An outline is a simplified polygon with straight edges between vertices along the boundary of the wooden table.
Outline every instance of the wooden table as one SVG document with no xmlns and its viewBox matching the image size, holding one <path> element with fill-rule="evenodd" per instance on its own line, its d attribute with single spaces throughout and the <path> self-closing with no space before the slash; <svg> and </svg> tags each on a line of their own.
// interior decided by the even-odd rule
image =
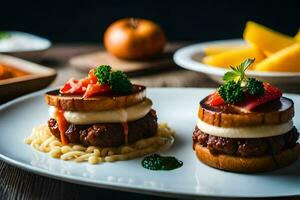
<svg viewBox="0 0 300 200">
<path fill-rule="evenodd" d="M 33 174 L 11 166 L 1 161 L 0 162 L 0 199 L 65 199 L 63 200 L 72 199 L 120 199 L 124 200 L 131 199 L 170 199 L 166 198 L 132 193 L 102 189 L 86 186 L 74 184 L 56 180 Z M 148 86 L 161 87 L 215 87 L 219 84 L 215 83 L 206 76 L 199 73 L 184 70 L 175 66 L 170 70 L 165 70 L 141 76 L 131 76 L 132 82 L 144 84 Z M 69 58 L 76 55 L 95 51 L 101 49 L 97 45 L 89 44 L 72 44 L 62 45 L 56 45 L 49 50 L 41 62 L 41 64 L 54 68 L 58 71 L 57 79 L 49 87 L 56 87 L 61 85 L 70 77 L 82 77 L 85 75 L 71 67 L 68 63 Z M 283 198 L 286 199 L 299 199 L 296 197 L 292 197 L 290 198 Z M 203 200 L 207 198 L 199 198 Z"/>
</svg>

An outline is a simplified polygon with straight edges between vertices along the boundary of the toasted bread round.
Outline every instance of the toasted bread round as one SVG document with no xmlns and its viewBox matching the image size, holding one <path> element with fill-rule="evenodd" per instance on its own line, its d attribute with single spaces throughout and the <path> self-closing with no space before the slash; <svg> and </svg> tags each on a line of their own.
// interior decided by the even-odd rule
<svg viewBox="0 0 300 200">
<path fill-rule="evenodd" d="M 283 151 L 276 155 L 271 156 L 251 157 L 248 158 L 231 156 L 222 154 L 216 155 L 211 154 L 208 148 L 204 147 L 199 144 L 195 144 L 195 151 L 197 156 L 199 160 L 208 165 L 215 168 L 227 171 L 237 172 L 252 173 L 258 172 L 267 171 L 278 169 L 289 165 L 295 161 L 296 161 L 299 156 L 300 150 L 300 146 L 297 142 L 297 145 L 291 149 L 287 149 Z"/>
<path fill-rule="evenodd" d="M 48 105 L 56 107 L 65 111 L 80 111 L 84 112 L 95 111 L 112 110 L 110 109 L 124 108 L 138 103 L 146 99 L 146 87 L 138 85 L 134 85 L 134 89 L 132 93 L 127 95 L 120 95 L 108 94 L 86 98 L 83 98 L 82 95 L 64 95 L 60 94 L 58 90 L 47 92 L 45 98 Z"/>
<path fill-rule="evenodd" d="M 198 114 L 199 119 L 205 122 L 214 126 L 223 127 L 233 127 L 254 126 L 268 124 L 281 124 L 289 121 L 293 118 L 294 114 L 294 104 L 292 100 L 283 96 L 279 100 L 271 102 L 265 105 L 260 106 L 256 109 L 250 112 L 246 112 L 238 108 L 231 105 L 218 108 L 208 106 L 205 102 L 207 98 L 203 99 L 200 103 Z"/>
</svg>

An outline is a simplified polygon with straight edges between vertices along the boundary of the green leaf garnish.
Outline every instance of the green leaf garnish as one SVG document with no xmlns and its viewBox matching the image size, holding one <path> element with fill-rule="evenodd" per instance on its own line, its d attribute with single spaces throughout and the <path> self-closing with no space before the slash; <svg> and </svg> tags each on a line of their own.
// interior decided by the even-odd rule
<svg viewBox="0 0 300 200">
<path fill-rule="evenodd" d="M 233 81 L 237 82 L 240 81 L 242 82 L 245 78 L 245 72 L 249 67 L 253 62 L 254 64 L 255 59 L 246 59 L 246 60 L 239 65 L 240 66 L 234 67 L 230 66 L 230 67 L 232 70 L 233 71 L 226 72 L 224 76 L 223 75 L 223 80 L 226 81 Z"/>
<path fill-rule="evenodd" d="M 253 62 L 254 64 L 255 59 L 246 59 L 246 60 L 236 67 L 229 67 L 233 70 L 232 71 L 226 72 L 224 76 L 223 77 L 223 81 L 224 79 L 225 83 L 219 87 L 218 92 L 223 99 L 226 103 L 234 103 L 243 101 L 245 98 L 245 93 L 248 93 L 249 95 L 256 96 L 260 96 L 264 94 L 264 89 L 263 82 L 260 81 L 254 78 L 247 78 L 245 72 L 249 67 Z"/>
<path fill-rule="evenodd" d="M 95 69 L 94 73 L 97 78 L 99 83 L 102 84 L 109 84 L 109 85 L 113 92 L 117 93 L 118 94 L 127 94 L 133 91 L 133 86 L 132 84 L 125 73 L 121 71 L 112 71 L 110 66 L 106 65 L 101 65 Z"/>
</svg>

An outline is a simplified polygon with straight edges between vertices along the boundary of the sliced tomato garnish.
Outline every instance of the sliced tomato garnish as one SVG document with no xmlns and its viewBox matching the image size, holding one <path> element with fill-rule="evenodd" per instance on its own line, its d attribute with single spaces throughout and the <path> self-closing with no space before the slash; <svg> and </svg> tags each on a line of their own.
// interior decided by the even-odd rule
<svg viewBox="0 0 300 200">
<path fill-rule="evenodd" d="M 265 90 L 263 95 L 258 97 L 250 97 L 248 98 L 244 101 L 236 104 L 237 106 L 247 110 L 251 110 L 258 106 L 268 102 L 271 101 L 278 99 L 282 96 L 282 91 L 278 88 L 273 86 L 268 83 L 264 83 L 264 90 Z"/>
<path fill-rule="evenodd" d="M 79 80 L 72 78 L 60 89 L 60 93 L 63 94 L 83 94 L 83 98 L 86 98 L 96 94 L 101 94 L 106 93 L 111 90 L 110 89 L 109 85 L 100 85 L 97 78 L 94 73 L 94 69 L 91 69 L 89 72 L 87 77 Z"/>
<path fill-rule="evenodd" d="M 65 85 L 60 89 L 60 93 L 62 94 L 79 93 L 80 93 L 80 91 L 82 86 L 82 82 L 79 80 L 72 78 L 70 79 L 69 79 Z"/>
<path fill-rule="evenodd" d="M 206 103 L 207 104 L 211 106 L 217 106 L 221 105 L 225 103 L 223 99 L 219 94 L 217 91 L 212 94 L 210 95 L 209 96 L 207 100 Z"/>
<path fill-rule="evenodd" d="M 86 98 L 92 96 L 96 94 L 103 94 L 109 92 L 111 90 L 109 85 L 106 84 L 102 85 L 101 86 L 98 82 L 94 84 L 90 84 L 88 85 L 86 90 L 83 96 L 83 98 Z"/>
<path fill-rule="evenodd" d="M 98 80 L 94 73 L 94 69 L 91 69 L 88 74 L 88 78 L 90 79 L 90 83 L 93 83 L 94 84 L 98 82 Z"/>
</svg>

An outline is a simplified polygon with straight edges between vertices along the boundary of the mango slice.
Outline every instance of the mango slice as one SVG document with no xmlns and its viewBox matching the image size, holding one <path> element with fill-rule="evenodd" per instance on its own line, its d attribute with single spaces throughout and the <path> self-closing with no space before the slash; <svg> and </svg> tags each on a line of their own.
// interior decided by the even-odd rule
<svg viewBox="0 0 300 200">
<path fill-rule="evenodd" d="M 300 28 L 294 38 L 298 41 L 296 42 L 300 42 Z"/>
<path fill-rule="evenodd" d="M 246 47 L 228 51 L 214 55 L 209 56 L 205 56 L 202 61 L 204 63 L 209 65 L 227 68 L 230 66 L 236 66 L 238 65 L 246 59 L 249 58 L 254 58 L 256 59 L 254 65 L 252 65 L 252 67 L 257 63 L 264 59 L 265 58 L 264 54 L 254 47 L 246 46 Z"/>
<path fill-rule="evenodd" d="M 222 45 L 211 45 L 207 46 L 204 48 L 204 52 L 206 56 L 214 55 L 228 51 L 242 48 L 246 47 L 246 44 L 224 44 Z"/>
<path fill-rule="evenodd" d="M 296 43 L 294 44 L 285 48 L 270 56 L 256 65 L 255 65 L 254 69 L 260 71 L 270 71 L 291 72 L 300 72 L 300 43 Z"/>
<path fill-rule="evenodd" d="M 296 40 L 292 37 L 283 34 L 270 29 L 264 26 L 254 22 L 250 21 L 248 21 L 244 30 L 243 37 L 246 41 L 255 46 L 264 52 L 266 55 L 270 55 L 278 51 L 295 43 L 296 43 Z"/>
</svg>

